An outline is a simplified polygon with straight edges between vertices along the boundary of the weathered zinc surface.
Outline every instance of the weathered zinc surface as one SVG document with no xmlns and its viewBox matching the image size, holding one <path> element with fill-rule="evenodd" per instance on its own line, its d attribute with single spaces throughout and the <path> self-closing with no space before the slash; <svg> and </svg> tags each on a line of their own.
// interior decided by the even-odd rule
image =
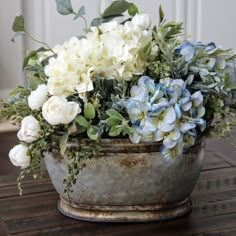
<svg viewBox="0 0 236 236">
<path fill-rule="evenodd" d="M 189 197 L 199 176 L 203 160 L 204 151 L 203 144 L 196 146 L 173 162 L 165 160 L 159 151 L 160 146 L 152 143 L 148 144 L 132 144 L 127 140 L 113 139 L 115 140 L 103 140 L 103 154 L 97 157 L 87 160 L 86 166 L 78 176 L 77 182 L 73 189 L 70 201 L 63 192 L 64 190 L 63 180 L 68 173 L 66 159 L 60 160 L 52 154 L 46 156 L 45 160 L 50 176 L 55 187 L 61 197 L 59 204 L 59 208 L 63 213 L 73 217 L 91 220 L 118 221 L 146 221 L 166 219 L 187 213 L 191 208 Z"/>
</svg>

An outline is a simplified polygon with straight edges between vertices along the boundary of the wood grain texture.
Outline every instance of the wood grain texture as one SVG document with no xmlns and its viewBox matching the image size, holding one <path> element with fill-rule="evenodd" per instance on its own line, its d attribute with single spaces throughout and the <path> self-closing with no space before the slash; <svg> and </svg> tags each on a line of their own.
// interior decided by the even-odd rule
<svg viewBox="0 0 236 236">
<path fill-rule="evenodd" d="M 230 151 L 231 155 L 226 158 L 222 154 L 225 150 L 217 150 L 218 144 L 213 149 L 211 144 L 210 149 L 206 151 L 205 162 L 201 174 L 192 196 L 193 204 L 193 209 L 191 213 L 183 217 L 165 222 L 143 223 L 96 223 L 74 220 L 61 215 L 57 209 L 57 204 L 58 196 L 46 174 L 42 179 L 35 181 L 31 178 L 26 178 L 23 186 L 24 190 L 24 195 L 19 197 L 15 180 L 17 174 L 7 175 L 0 174 L 0 236 L 10 235 L 31 236 L 35 235 L 66 236 L 76 235 L 85 236 L 150 236 L 154 235 L 169 236 L 180 236 L 184 235 L 201 236 L 231 236 L 236 235 L 236 168 L 231 157 L 236 157 L 234 148 Z M 6 153 L 6 148 L 14 144 L 14 138 L 10 136 L 16 135 L 12 133 L 10 134 L 5 134 L 8 141 L 5 148 L 1 148 L 2 153 Z M 6 157 L 0 155 L 0 167 L 1 165 L 1 160 Z"/>
</svg>

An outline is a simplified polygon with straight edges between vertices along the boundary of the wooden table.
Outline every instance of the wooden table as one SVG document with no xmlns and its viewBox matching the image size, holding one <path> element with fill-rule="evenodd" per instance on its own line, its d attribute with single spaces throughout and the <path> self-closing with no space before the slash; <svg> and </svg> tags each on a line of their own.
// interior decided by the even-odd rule
<svg viewBox="0 0 236 236">
<path fill-rule="evenodd" d="M 67 236 L 73 235 L 86 236 L 90 235 L 95 236 L 99 235 L 104 236 L 133 236 L 165 235 L 170 236 L 195 235 L 206 235 L 210 236 L 221 235 L 236 235 L 236 152 L 230 145 L 226 145 L 219 142 L 208 142 L 204 166 L 200 178 L 192 195 L 193 205 L 193 210 L 189 215 L 173 220 L 163 222 L 145 223 L 97 223 L 78 221 L 68 218 L 60 214 L 57 209 L 57 204 L 58 196 L 54 189 L 49 179 L 45 177 L 39 181 L 35 181 L 31 179 L 26 180 L 24 186 L 24 196 L 18 196 L 14 175 L 0 175 L 0 236 L 11 235 L 20 235 L 25 236 L 34 235 Z"/>
</svg>

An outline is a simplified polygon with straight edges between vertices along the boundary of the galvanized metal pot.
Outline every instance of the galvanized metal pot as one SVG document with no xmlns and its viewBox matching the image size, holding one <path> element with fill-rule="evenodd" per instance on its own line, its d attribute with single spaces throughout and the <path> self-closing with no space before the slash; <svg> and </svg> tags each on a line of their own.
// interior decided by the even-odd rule
<svg viewBox="0 0 236 236">
<path fill-rule="evenodd" d="M 63 181 L 68 173 L 66 159 L 59 159 L 55 154 L 51 153 L 45 156 L 45 162 L 53 184 L 60 196 L 58 207 L 63 214 L 73 218 L 92 221 L 123 222 L 134 222 L 157 221 L 174 218 L 188 213 L 191 209 L 190 195 L 194 187 L 199 176 L 203 160 L 204 152 L 204 144 L 201 142 L 188 150 L 181 156 L 172 162 L 167 162 L 160 153 L 160 145 L 153 143 L 149 143 L 131 144 L 127 139 L 103 139 L 102 144 L 103 150 L 100 156 L 87 160 L 86 166 L 78 176 L 77 182 L 73 188 L 73 192 L 70 200 L 64 193 L 64 188 Z"/>
</svg>

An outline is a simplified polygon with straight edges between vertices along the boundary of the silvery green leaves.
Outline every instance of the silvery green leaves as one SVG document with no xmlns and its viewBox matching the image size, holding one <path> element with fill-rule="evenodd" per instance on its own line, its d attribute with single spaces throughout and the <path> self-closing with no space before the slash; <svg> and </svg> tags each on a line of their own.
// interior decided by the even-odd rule
<svg viewBox="0 0 236 236">
<path fill-rule="evenodd" d="M 106 22 L 110 21 L 115 18 L 123 16 L 123 13 L 127 11 L 128 11 L 129 15 L 132 16 L 136 15 L 139 11 L 136 5 L 133 3 L 128 2 L 124 0 L 119 0 L 111 3 L 111 5 L 107 7 L 101 15 L 101 17 L 96 18 L 92 20 L 91 25 L 92 26 L 98 26 L 103 23 Z"/>
<path fill-rule="evenodd" d="M 70 0 L 55 0 L 56 2 L 58 14 L 59 13 L 63 15 L 65 15 L 72 14 L 74 12 L 72 7 L 71 2 Z"/>
<path fill-rule="evenodd" d="M 14 20 L 12 28 L 13 32 L 15 32 L 15 34 L 11 40 L 13 42 L 15 42 L 15 38 L 21 35 L 25 35 L 24 17 L 21 14 L 20 16 L 16 16 Z"/>
<path fill-rule="evenodd" d="M 14 24 L 13 22 L 12 30 L 15 32 L 24 32 L 25 30 L 24 23 L 24 19 L 22 15 L 15 17 Z"/>
<path fill-rule="evenodd" d="M 85 8 L 84 6 L 81 6 L 77 12 L 77 13 L 74 11 L 70 0 L 55 0 L 57 8 L 58 13 L 60 13 L 62 15 L 68 15 L 70 14 L 75 15 L 74 20 L 76 20 L 76 19 L 81 17 L 84 20 L 85 24 L 85 28 L 87 28 L 87 22 L 85 18 L 84 17 L 85 13 L 86 15 Z"/>
<path fill-rule="evenodd" d="M 118 136 L 121 134 L 124 136 L 128 134 L 132 134 L 133 130 L 129 125 L 129 121 L 128 121 L 117 111 L 113 109 L 110 109 L 106 111 L 107 116 L 108 114 L 107 124 L 109 128 L 109 136 L 113 137 Z"/>
<path fill-rule="evenodd" d="M 115 17 L 122 16 L 123 13 L 128 10 L 128 14 L 129 12 L 130 16 L 133 16 L 139 12 L 137 7 L 134 3 L 128 2 L 124 0 L 120 0 L 112 2 L 110 6 L 106 8 L 102 15 L 102 18 Z"/>
<path fill-rule="evenodd" d="M 159 24 L 161 24 L 164 20 L 164 13 L 160 4 L 159 9 Z"/>
<path fill-rule="evenodd" d="M 157 84 L 150 78 L 146 76 L 142 76 L 139 80 L 137 85 L 134 85 L 131 89 L 131 98 L 127 99 L 123 104 L 130 118 L 134 131 L 129 136 L 132 143 L 162 141 L 163 143 L 163 155 L 168 158 L 170 157 L 175 158 L 182 153 L 176 151 L 181 150 L 180 146 L 189 145 L 182 140 L 191 140 L 184 137 L 188 136 L 192 137 L 191 141 L 196 139 L 197 135 L 197 129 L 204 130 L 206 122 L 202 118 L 205 113 L 205 109 L 203 106 L 203 97 L 200 91 L 192 94 L 186 88 L 187 83 L 180 79 L 173 80 L 168 78 L 162 80 Z"/>
<path fill-rule="evenodd" d="M 83 115 L 78 115 L 75 120 L 76 127 L 76 133 L 81 134 L 86 133 L 88 137 L 92 140 L 98 140 L 102 135 L 104 131 L 105 127 L 105 123 L 101 121 L 97 123 L 94 124 L 93 121 L 96 117 L 96 112 L 94 107 L 92 103 L 86 103 L 84 106 Z"/>
<path fill-rule="evenodd" d="M 85 118 L 89 119 L 90 120 L 94 119 L 96 115 L 96 112 L 94 107 L 93 104 L 89 103 L 87 103 L 86 105 L 85 103 L 84 112 Z"/>
<path fill-rule="evenodd" d="M 78 12 L 74 18 L 74 20 L 85 15 L 86 14 L 85 9 L 85 7 L 83 6 L 79 8 Z"/>
</svg>

